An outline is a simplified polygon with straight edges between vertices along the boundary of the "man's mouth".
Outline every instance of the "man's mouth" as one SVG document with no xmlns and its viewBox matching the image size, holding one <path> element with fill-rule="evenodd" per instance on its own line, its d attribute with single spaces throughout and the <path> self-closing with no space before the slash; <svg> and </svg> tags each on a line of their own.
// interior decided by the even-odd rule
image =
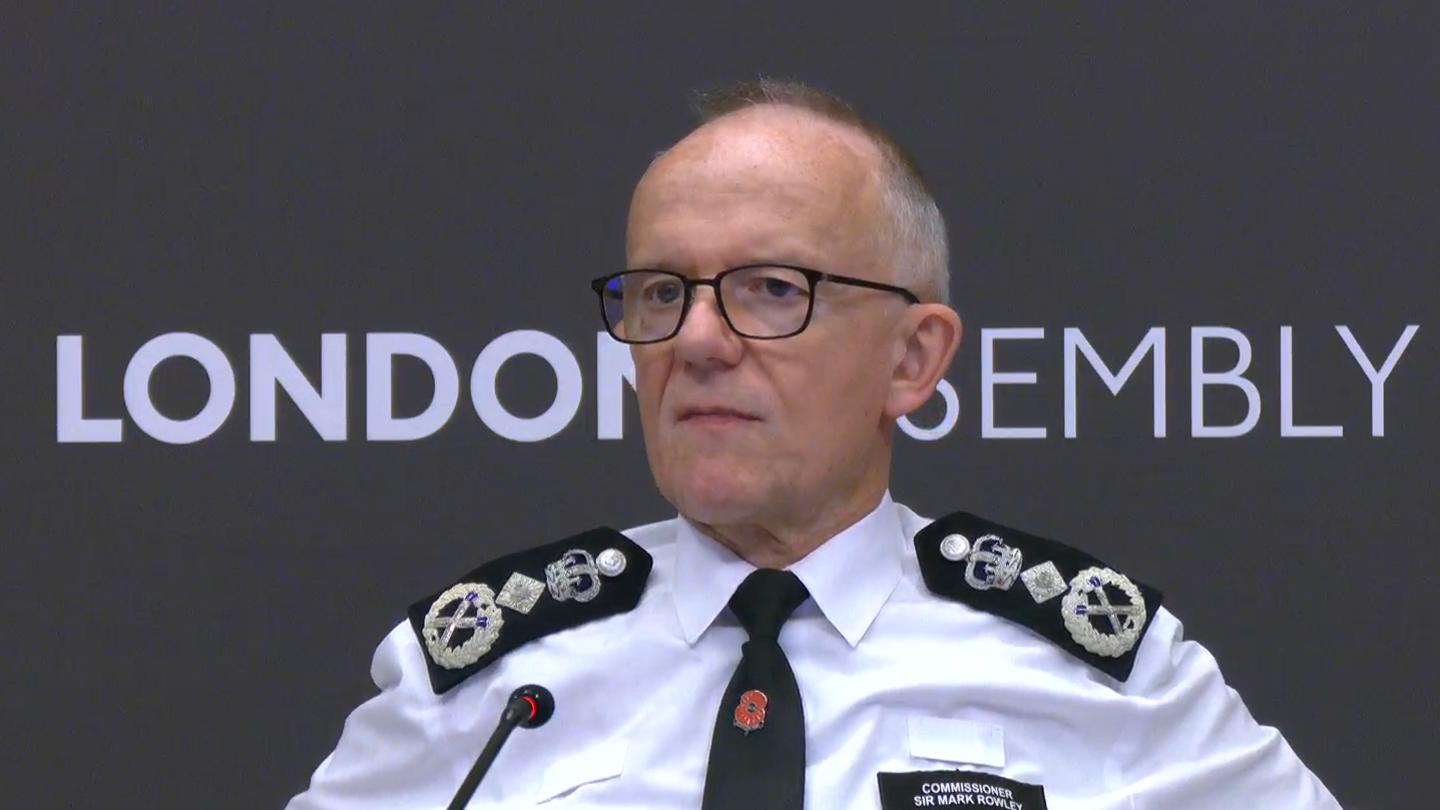
<svg viewBox="0 0 1440 810">
<path fill-rule="evenodd" d="M 759 417 L 749 413 L 731 408 L 718 406 L 716 407 L 697 407 L 687 408 L 681 411 L 677 420 L 678 422 L 697 421 L 715 422 L 732 421 L 759 421 Z"/>
</svg>

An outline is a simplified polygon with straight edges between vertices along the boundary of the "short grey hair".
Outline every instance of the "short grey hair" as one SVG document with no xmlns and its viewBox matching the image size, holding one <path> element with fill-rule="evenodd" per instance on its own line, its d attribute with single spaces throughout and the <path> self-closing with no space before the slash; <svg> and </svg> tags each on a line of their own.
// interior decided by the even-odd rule
<svg viewBox="0 0 1440 810">
<path fill-rule="evenodd" d="M 890 225 L 882 235 L 882 249 L 892 254 L 898 283 L 912 289 L 922 301 L 950 304 L 949 248 L 945 221 L 913 157 L 890 134 L 858 112 L 855 107 L 831 93 L 797 82 L 763 78 L 734 84 L 716 91 L 698 93 L 694 103 L 703 123 L 755 106 L 773 105 L 797 108 L 858 131 L 874 144 L 882 156 L 882 202 L 890 217 Z"/>
</svg>

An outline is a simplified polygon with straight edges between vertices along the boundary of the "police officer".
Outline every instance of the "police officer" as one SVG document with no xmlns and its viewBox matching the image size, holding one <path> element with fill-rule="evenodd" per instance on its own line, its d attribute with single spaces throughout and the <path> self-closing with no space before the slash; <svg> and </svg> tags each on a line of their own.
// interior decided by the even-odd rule
<svg viewBox="0 0 1440 810">
<path fill-rule="evenodd" d="M 657 486 L 680 517 L 618 533 L 600 528 L 483 565 L 416 604 L 376 652 L 371 673 L 381 692 L 350 715 L 339 742 L 290 810 L 414 810 L 446 807 L 514 687 L 531 681 L 549 686 L 559 708 L 550 724 L 513 736 L 470 807 L 844 809 L 949 806 L 1115 810 L 1309 810 L 1339 806 L 1274 729 L 1258 726 L 1203 647 L 1187 640 L 1157 591 L 1077 549 L 963 512 L 928 521 L 890 498 L 889 480 L 895 422 L 930 398 L 961 341 L 962 321 L 949 305 L 944 221 L 912 161 L 887 135 L 836 98 L 801 85 L 762 80 L 709 98 L 703 124 L 653 162 L 635 189 L 626 234 L 627 270 L 593 281 L 609 333 L 632 346 L 646 451 Z"/>
</svg>

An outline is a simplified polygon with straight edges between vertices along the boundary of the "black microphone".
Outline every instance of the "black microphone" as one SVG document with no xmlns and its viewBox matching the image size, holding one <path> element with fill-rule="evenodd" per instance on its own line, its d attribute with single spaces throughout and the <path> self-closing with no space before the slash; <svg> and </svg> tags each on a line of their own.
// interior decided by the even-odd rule
<svg viewBox="0 0 1440 810">
<path fill-rule="evenodd" d="M 515 727 L 534 728 L 542 725 L 550 719 L 554 712 L 554 699 L 549 690 L 542 686 L 532 684 L 521 687 L 512 693 L 497 727 L 449 804 L 446 810 L 463 810 L 498 754 L 501 748 Z"/>
</svg>

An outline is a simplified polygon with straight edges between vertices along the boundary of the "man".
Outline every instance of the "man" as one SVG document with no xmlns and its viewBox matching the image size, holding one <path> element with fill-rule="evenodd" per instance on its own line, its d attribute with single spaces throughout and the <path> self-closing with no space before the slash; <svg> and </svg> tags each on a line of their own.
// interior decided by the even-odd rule
<svg viewBox="0 0 1440 810">
<path fill-rule="evenodd" d="M 1075 549 L 960 512 L 932 523 L 890 500 L 888 486 L 895 421 L 928 399 L 960 344 L 961 320 L 949 305 L 944 223 L 913 164 L 894 142 L 835 98 L 798 85 L 761 81 L 710 99 L 704 124 L 654 161 L 635 189 L 626 232 L 627 272 L 595 280 L 607 329 L 632 346 L 644 439 L 656 485 L 682 517 L 620 533 L 598 530 L 488 564 L 417 604 L 376 653 L 372 674 L 382 693 L 352 713 L 337 747 L 291 810 L 446 807 L 515 687 L 534 681 L 554 691 L 556 715 L 545 727 L 516 733 L 474 796 L 473 807 L 781 808 L 886 808 L 949 805 L 1150 810 L 1337 808 L 1335 801 L 1274 730 L 1258 726 L 1203 649 L 1188 641 L 1156 592 Z"/>
</svg>

